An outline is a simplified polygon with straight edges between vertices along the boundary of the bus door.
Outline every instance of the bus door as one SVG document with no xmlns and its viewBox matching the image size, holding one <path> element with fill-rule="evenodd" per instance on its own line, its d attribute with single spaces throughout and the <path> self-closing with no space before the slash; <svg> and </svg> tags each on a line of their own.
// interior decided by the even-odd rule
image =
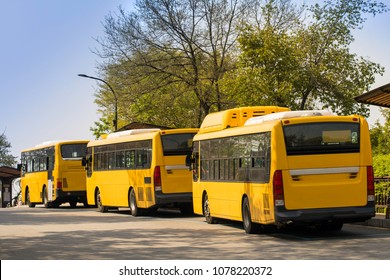
<svg viewBox="0 0 390 280">
<path fill-rule="evenodd" d="M 53 179 L 54 161 L 54 148 L 52 147 L 50 148 L 48 148 L 46 160 L 47 172 L 47 182 L 48 180 L 47 187 L 48 201 L 51 202 L 53 201 L 53 193 L 54 195 L 53 187 L 53 183 L 54 177 Z"/>
</svg>

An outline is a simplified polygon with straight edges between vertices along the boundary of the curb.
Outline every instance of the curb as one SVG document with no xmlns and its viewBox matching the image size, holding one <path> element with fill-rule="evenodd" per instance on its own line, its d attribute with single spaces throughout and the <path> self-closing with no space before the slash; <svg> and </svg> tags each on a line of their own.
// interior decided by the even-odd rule
<svg viewBox="0 0 390 280">
<path fill-rule="evenodd" d="M 377 227 L 386 228 L 390 228 L 390 219 L 376 218 L 372 218 L 372 219 L 365 221 L 363 224 L 367 226 Z"/>
<path fill-rule="evenodd" d="M 390 230 L 390 219 L 385 219 L 385 215 L 379 215 L 377 214 L 376 216 L 364 222 L 359 223 L 357 224 L 368 226 L 384 228 L 389 228 Z"/>
</svg>

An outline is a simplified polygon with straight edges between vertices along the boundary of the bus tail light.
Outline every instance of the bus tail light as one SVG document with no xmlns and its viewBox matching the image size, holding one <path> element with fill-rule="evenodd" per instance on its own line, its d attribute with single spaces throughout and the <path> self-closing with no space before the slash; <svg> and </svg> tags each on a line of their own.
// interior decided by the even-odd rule
<svg viewBox="0 0 390 280">
<path fill-rule="evenodd" d="M 58 189 L 62 189 L 62 180 L 61 179 L 57 179 L 56 189 L 57 188 Z"/>
<path fill-rule="evenodd" d="M 284 197 L 283 178 L 282 174 L 282 170 L 276 170 L 273 177 L 273 185 L 274 205 L 277 206 L 284 206 L 285 204 Z"/>
<path fill-rule="evenodd" d="M 374 178 L 374 174 L 373 167 L 371 166 L 367 166 L 367 200 L 373 202 L 371 201 L 375 201 L 375 195 Z"/>
<path fill-rule="evenodd" d="M 160 166 L 156 166 L 154 170 L 154 187 L 155 191 L 160 191 L 162 190 L 161 183 L 161 175 Z"/>
</svg>

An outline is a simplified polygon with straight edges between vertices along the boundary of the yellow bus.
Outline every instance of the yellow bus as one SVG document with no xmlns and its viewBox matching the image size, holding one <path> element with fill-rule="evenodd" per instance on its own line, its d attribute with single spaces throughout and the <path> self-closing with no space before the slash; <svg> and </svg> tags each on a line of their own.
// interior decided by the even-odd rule
<svg viewBox="0 0 390 280">
<path fill-rule="evenodd" d="M 88 144 L 87 155 L 85 162 L 87 171 L 87 198 L 88 204 L 97 206 L 99 212 L 106 212 L 109 208 L 129 207 L 133 216 L 140 215 L 145 209 L 154 210 L 158 208 L 171 206 L 179 208 L 184 213 L 192 212 L 192 180 L 191 173 L 185 163 L 187 155 L 191 155 L 192 139 L 199 129 L 171 129 L 167 130 L 153 129 L 137 129 L 109 134 L 105 139 L 92 141 Z"/>
<path fill-rule="evenodd" d="M 74 208 L 79 201 L 86 205 L 86 173 L 81 163 L 86 154 L 87 140 L 76 140 L 72 141 L 49 141 L 38 145 L 33 148 L 21 151 L 21 179 L 22 201 L 30 207 L 35 207 L 36 204 L 44 204 L 45 208 L 54 207 L 58 207 L 60 204 L 68 202 Z"/>
<path fill-rule="evenodd" d="M 241 221 L 246 232 L 252 233 L 273 225 L 282 226 L 290 224 L 304 224 L 314 226 L 319 229 L 340 230 L 344 223 L 368 220 L 375 215 L 372 159 L 368 125 L 362 116 L 336 116 L 325 111 L 292 111 L 265 106 L 233 109 L 208 115 L 203 122 L 198 134 L 193 139 L 192 167 L 193 171 L 193 197 L 194 213 L 204 215 L 207 223 L 214 223 L 217 218 Z M 248 118 L 243 116 L 253 115 L 257 111 L 262 111 L 265 115 Z"/>
</svg>

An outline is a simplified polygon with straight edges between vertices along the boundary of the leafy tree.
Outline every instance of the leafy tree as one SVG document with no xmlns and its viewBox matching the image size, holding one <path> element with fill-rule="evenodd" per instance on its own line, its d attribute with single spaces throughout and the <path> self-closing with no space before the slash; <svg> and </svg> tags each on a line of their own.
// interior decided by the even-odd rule
<svg viewBox="0 0 390 280">
<path fill-rule="evenodd" d="M 0 166 L 12 166 L 16 164 L 16 157 L 10 154 L 10 150 L 11 146 L 10 142 L 8 142 L 7 138 L 4 132 L 1 134 L 0 135 Z"/>
<path fill-rule="evenodd" d="M 235 42 L 238 35 L 237 25 L 246 18 L 253 5 L 256 1 L 232 0 L 145 0 L 136 2 L 137 11 L 127 13 L 121 8 L 117 14 L 108 16 L 105 22 L 106 38 L 98 40 L 103 45 L 99 55 L 108 59 L 108 64 L 103 65 L 103 70 L 109 72 L 114 64 L 125 78 L 132 83 L 126 92 L 122 92 L 123 98 L 131 100 L 133 114 L 141 108 L 133 107 L 143 101 L 169 92 L 169 99 L 180 100 L 189 100 L 190 115 L 195 115 L 194 125 L 199 125 L 206 114 L 213 110 L 221 110 L 227 106 L 224 102 L 224 96 L 219 87 L 219 82 L 223 76 L 232 66 L 230 54 L 235 51 Z M 161 104 L 165 109 L 174 104 Z M 182 118 L 179 114 L 175 114 L 174 119 Z M 146 102 L 141 107 L 151 105 Z M 113 78 L 110 74 L 106 78 Z M 126 71 L 122 66 L 128 67 Z"/>
<path fill-rule="evenodd" d="M 375 126 L 370 129 L 370 133 L 371 143 L 374 156 L 375 155 L 386 155 L 390 154 L 390 109 L 381 109 L 381 113 L 384 118 L 385 118 L 385 121 L 382 125 L 378 120 L 375 125 Z M 390 176 L 390 172 L 388 175 Z"/>
<path fill-rule="evenodd" d="M 292 109 L 329 108 L 335 112 L 344 114 L 357 113 L 368 116 L 367 106 L 355 102 L 353 97 L 367 90 L 377 74 L 382 74 L 384 70 L 380 65 L 350 52 L 350 45 L 354 39 L 351 32 L 362 27 L 367 17 L 388 11 L 384 3 L 374 0 L 330 0 L 311 6 L 293 4 L 293 0 L 231 0 L 137 0 L 135 11 L 127 12 L 120 8 L 116 14 L 109 14 L 104 24 L 106 36 L 98 39 L 102 49 L 96 53 L 105 60 L 99 67 L 104 77 L 116 90 L 119 103 L 119 123 L 141 121 L 176 127 L 200 125 L 204 116 L 210 112 L 238 106 L 259 105 L 275 105 L 286 106 Z M 106 86 L 102 85 L 96 96 L 96 101 L 103 113 L 103 117 L 111 122 L 113 113 L 113 98 Z"/>
<path fill-rule="evenodd" d="M 383 3 L 372 0 L 338 0 L 336 1 L 325 1 L 322 6 L 317 4 L 308 8 L 306 17 L 302 19 L 296 11 L 289 29 L 280 29 L 268 16 L 262 25 L 255 25 L 245 26 L 242 35 L 238 40 L 242 51 L 240 58 L 241 63 L 237 70 L 227 75 L 231 76 L 226 81 L 226 91 L 230 91 L 229 96 L 240 105 L 265 104 L 274 104 L 289 107 L 293 109 L 310 109 L 316 107 L 329 108 L 335 112 L 343 114 L 357 113 L 367 116 L 368 112 L 367 106 L 355 102 L 353 97 L 367 90 L 369 85 L 373 83 L 376 74 L 383 74 L 384 68 L 379 65 L 350 52 L 349 48 L 354 39 L 352 34 L 353 30 L 361 28 L 368 14 L 374 15 L 387 11 L 386 7 Z M 278 1 L 270 0 L 262 9 L 263 15 L 272 15 L 277 8 Z M 297 7 L 289 5 L 290 9 L 297 11 Z"/>
<path fill-rule="evenodd" d="M 95 139 L 97 139 L 102 135 L 107 134 L 113 131 L 114 130 L 110 129 L 110 122 L 104 117 L 102 117 L 98 120 L 100 121 L 95 121 L 94 125 L 96 126 L 90 128 L 90 129 L 95 137 Z"/>
</svg>

